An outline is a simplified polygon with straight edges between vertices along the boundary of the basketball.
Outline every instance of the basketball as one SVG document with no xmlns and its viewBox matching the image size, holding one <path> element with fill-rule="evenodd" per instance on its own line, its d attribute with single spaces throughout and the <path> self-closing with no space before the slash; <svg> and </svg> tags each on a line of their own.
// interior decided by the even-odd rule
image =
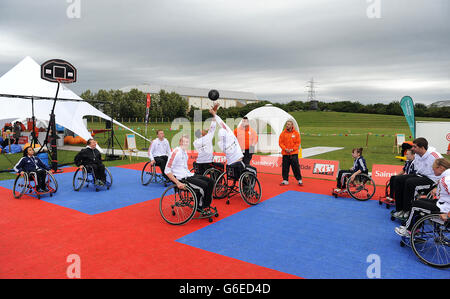
<svg viewBox="0 0 450 299">
<path fill-rule="evenodd" d="M 218 91 L 213 89 L 214 90 L 210 90 L 208 94 L 208 98 L 213 101 L 216 101 L 219 97 L 219 93 Z"/>
</svg>

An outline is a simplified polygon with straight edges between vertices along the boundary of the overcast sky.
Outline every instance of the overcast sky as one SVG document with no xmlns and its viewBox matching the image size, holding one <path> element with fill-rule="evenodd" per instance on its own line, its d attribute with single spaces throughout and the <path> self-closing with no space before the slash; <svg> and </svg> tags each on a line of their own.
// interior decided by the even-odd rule
<svg viewBox="0 0 450 299">
<path fill-rule="evenodd" d="M 60 58 L 70 62 L 78 68 L 78 82 L 68 87 L 80 94 L 84 90 L 115 89 L 134 84 L 151 83 L 203 88 L 253 92 L 260 99 L 283 102 L 294 100 L 307 100 L 307 83 L 312 77 L 317 83 L 317 99 L 323 101 L 349 100 L 367 103 L 399 101 L 404 95 L 411 95 L 416 102 L 427 104 L 441 100 L 450 100 L 450 0 L 212 0 L 149 0 L 145 1 L 93 0 L 44 0 L 40 1 L 0 0 L 0 76 L 5 73 L 27 55 L 40 63 L 52 58 Z"/>
</svg>

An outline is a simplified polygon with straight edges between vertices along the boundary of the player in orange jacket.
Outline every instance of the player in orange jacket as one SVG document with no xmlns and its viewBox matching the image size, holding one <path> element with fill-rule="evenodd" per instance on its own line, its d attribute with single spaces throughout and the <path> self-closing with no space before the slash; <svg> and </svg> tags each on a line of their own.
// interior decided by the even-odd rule
<svg viewBox="0 0 450 299">
<path fill-rule="evenodd" d="M 234 130 L 234 134 L 237 138 L 240 146 L 243 151 L 244 156 L 243 159 L 244 164 L 249 165 L 253 155 L 255 151 L 255 146 L 258 141 L 258 137 L 256 131 L 250 127 L 248 118 L 244 117 L 242 120 L 241 125 Z"/>
<path fill-rule="evenodd" d="M 299 185 L 303 185 L 298 156 L 301 140 L 299 132 L 295 130 L 293 122 L 290 120 L 288 120 L 285 125 L 285 130 L 281 134 L 279 138 L 279 145 L 282 150 L 282 174 L 283 180 L 280 185 L 288 185 L 289 170 L 291 166 L 294 176 L 297 180 Z"/>
</svg>

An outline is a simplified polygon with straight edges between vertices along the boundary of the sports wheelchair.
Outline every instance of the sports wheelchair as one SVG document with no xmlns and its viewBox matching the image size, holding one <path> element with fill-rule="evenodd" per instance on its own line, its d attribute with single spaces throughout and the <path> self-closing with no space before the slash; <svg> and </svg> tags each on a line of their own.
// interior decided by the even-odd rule
<svg viewBox="0 0 450 299">
<path fill-rule="evenodd" d="M 401 248 L 406 246 L 411 247 L 414 253 L 419 259 L 419 260 L 427 265 L 437 268 L 446 268 L 450 267 L 450 219 L 445 221 L 441 219 L 439 214 L 422 214 L 420 219 L 415 224 L 412 229 L 410 237 L 402 237 L 400 244 Z"/>
<path fill-rule="evenodd" d="M 208 218 L 209 222 L 213 221 L 213 216 L 218 217 L 219 215 L 216 207 L 199 208 L 198 205 L 200 195 L 186 182 L 182 180 L 181 182 L 185 184 L 185 189 L 180 189 L 174 184 L 168 187 L 164 192 L 161 197 L 159 205 L 160 213 L 163 219 L 168 223 L 174 225 L 181 225 L 186 223 L 193 219 L 199 219 Z M 194 218 L 194 216 L 198 211 L 198 216 Z"/>
<path fill-rule="evenodd" d="M 423 190 L 418 190 L 416 196 L 415 194 L 414 200 L 424 199 L 428 200 L 432 200 L 436 201 L 437 199 L 433 196 L 432 191 L 433 189 L 437 187 L 437 184 L 433 184 L 430 188 L 422 189 Z M 406 222 L 407 218 L 402 217 L 398 217 L 394 216 L 395 210 L 391 211 L 391 220 L 393 221 L 398 220 L 403 223 Z M 394 206 L 395 204 L 395 200 L 393 204 Z"/>
<path fill-rule="evenodd" d="M 236 194 L 240 194 L 242 199 L 249 205 L 255 205 L 260 202 L 262 194 L 262 190 L 257 176 L 257 172 L 256 168 L 246 164 L 243 170 L 234 167 L 227 166 L 226 171 L 221 174 L 220 175 L 215 182 L 213 193 L 213 197 L 219 199 L 227 198 L 226 204 L 230 204 L 230 197 Z"/>
<path fill-rule="evenodd" d="M 106 188 L 108 191 L 111 187 L 113 182 L 112 176 L 109 170 L 105 166 L 105 171 L 106 179 L 103 185 L 97 183 L 93 169 L 88 165 L 78 168 L 74 174 L 73 179 L 73 187 L 75 191 L 81 190 L 83 186 L 87 183 L 86 187 L 89 187 L 89 183 L 95 186 L 95 191 L 98 192 L 100 188 Z"/>
<path fill-rule="evenodd" d="M 55 192 L 56 193 L 58 188 L 58 184 L 52 173 L 50 171 L 46 171 L 46 176 L 45 180 L 46 188 L 49 190 L 45 192 L 39 192 L 37 189 L 38 184 L 37 180 L 37 176 L 36 172 L 31 172 L 27 173 L 25 172 L 22 174 L 18 174 L 14 182 L 13 190 L 13 194 L 14 198 L 18 199 L 22 197 L 22 195 L 28 192 L 30 194 L 36 194 L 39 200 L 43 194 L 50 194 L 51 198 Z"/>
<path fill-rule="evenodd" d="M 191 172 L 211 178 L 214 182 L 216 182 L 220 175 L 224 172 L 225 166 L 223 163 L 213 162 L 211 163 L 207 166 L 194 162 L 193 165 L 193 169 L 192 167 Z"/>
<path fill-rule="evenodd" d="M 141 184 L 145 186 L 149 184 L 149 183 L 153 183 L 164 184 L 165 188 L 168 185 L 169 181 L 165 179 L 162 173 L 158 173 L 156 169 L 156 163 L 152 165 L 150 161 L 149 161 L 147 162 L 146 162 L 141 172 Z"/>
<path fill-rule="evenodd" d="M 395 200 L 389 200 L 390 190 L 391 186 L 390 185 L 390 180 L 389 178 L 386 182 L 385 187 L 385 192 L 384 196 L 380 196 L 379 199 L 379 205 L 382 205 L 383 203 L 386 205 L 386 209 L 387 209 L 391 208 L 389 207 L 395 205 Z"/>
<path fill-rule="evenodd" d="M 341 195 L 345 194 L 349 194 L 353 198 L 360 201 L 366 201 L 372 198 L 375 193 L 376 189 L 375 183 L 371 177 L 365 173 L 361 173 L 355 176 L 355 179 L 351 182 L 347 182 L 352 174 L 348 173 L 343 175 L 344 184 L 346 185 L 346 189 L 341 189 L 340 191 L 332 190 L 332 195 L 336 198 Z"/>
</svg>

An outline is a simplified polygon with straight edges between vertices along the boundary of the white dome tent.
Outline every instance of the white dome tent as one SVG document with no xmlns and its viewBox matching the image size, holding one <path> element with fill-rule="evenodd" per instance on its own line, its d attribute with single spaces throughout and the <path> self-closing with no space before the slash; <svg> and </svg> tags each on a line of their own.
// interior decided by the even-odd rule
<svg viewBox="0 0 450 299">
<path fill-rule="evenodd" d="M 250 122 L 251 127 L 258 133 L 258 142 L 256 148 L 256 152 L 269 153 L 278 153 L 281 151 L 278 141 L 280 135 L 284 129 L 285 124 L 289 119 L 293 122 L 296 130 L 299 131 L 299 128 L 295 118 L 285 111 L 277 107 L 275 107 L 271 104 L 267 104 L 264 106 L 253 110 L 246 115 Z M 268 124 L 272 130 L 271 134 L 266 132 Z"/>
<path fill-rule="evenodd" d="M 7 120 L 28 118 L 32 116 L 31 97 L 35 97 L 34 106 L 34 113 L 37 120 L 48 122 L 58 84 L 43 80 L 40 75 L 41 69 L 40 65 L 34 61 L 31 57 L 26 57 L 14 67 L 0 78 L 0 122 L 4 122 Z M 55 108 L 55 117 L 56 123 L 68 129 L 86 140 L 92 137 L 84 124 L 83 117 L 88 115 L 97 116 L 107 120 L 112 120 L 109 116 L 100 111 L 85 101 L 69 89 L 62 83 L 58 95 L 58 99 L 65 99 L 57 102 Z M 135 132 L 117 121 L 113 120 L 113 123 L 126 129 L 145 139 L 145 137 Z"/>
</svg>

